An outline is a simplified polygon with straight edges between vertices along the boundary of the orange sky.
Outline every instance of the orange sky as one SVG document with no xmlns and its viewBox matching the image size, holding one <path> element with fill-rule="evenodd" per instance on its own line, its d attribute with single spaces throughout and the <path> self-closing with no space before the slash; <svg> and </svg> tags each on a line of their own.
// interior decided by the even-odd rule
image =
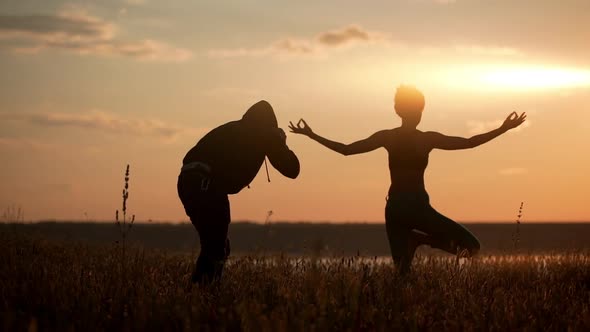
<svg viewBox="0 0 590 332">
<path fill-rule="evenodd" d="M 347 143 L 401 123 L 393 111 L 394 88 L 403 83 L 416 85 L 426 94 L 426 109 L 419 129 L 466 137 L 495 128 L 512 110 L 528 112 L 527 125 L 472 151 L 433 151 L 425 180 L 434 208 L 458 221 L 514 221 L 521 201 L 525 201 L 523 221 L 590 221 L 587 193 L 590 186 L 588 143 L 590 136 L 590 1 L 397 0 L 366 3 L 355 1 L 327 1 L 312 5 L 266 1 L 233 4 L 208 1 L 109 0 L 76 2 L 58 1 L 3 1 L 0 5 L 0 179 L 0 209 L 16 204 L 24 209 L 26 219 L 111 220 L 119 207 L 125 164 L 131 164 L 130 210 L 140 220 L 178 221 L 187 219 L 176 194 L 176 179 L 183 155 L 209 129 L 240 117 L 251 104 L 264 98 L 273 105 L 282 127 L 303 116 L 318 134 Z M 345 158 L 304 137 L 288 135 L 287 143 L 299 156 L 302 166 L 300 178 L 290 181 L 271 169 L 271 184 L 262 171 L 249 188 L 231 197 L 233 220 L 263 221 L 271 209 L 274 221 L 356 221 L 381 222 L 389 180 L 385 150 Z"/>
</svg>

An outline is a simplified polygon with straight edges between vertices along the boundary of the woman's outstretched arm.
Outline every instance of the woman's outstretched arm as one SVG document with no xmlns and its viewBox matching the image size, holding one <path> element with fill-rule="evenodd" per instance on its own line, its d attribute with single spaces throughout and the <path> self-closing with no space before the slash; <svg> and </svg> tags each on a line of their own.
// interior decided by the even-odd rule
<svg viewBox="0 0 590 332">
<path fill-rule="evenodd" d="M 502 125 L 498 128 L 483 134 L 477 135 L 470 138 L 456 137 L 448 136 L 435 132 L 428 132 L 430 144 L 431 144 L 432 148 L 436 148 L 446 150 L 451 150 L 468 149 L 473 148 L 490 141 L 511 129 L 518 127 L 526 120 L 526 113 L 523 112 L 520 116 L 515 112 L 512 112 L 506 119 Z"/>
<path fill-rule="evenodd" d="M 350 155 L 364 153 L 372 151 L 384 145 L 385 139 L 386 131 L 380 131 L 365 139 L 349 144 L 345 144 L 327 139 L 313 132 L 307 123 L 302 119 L 300 119 L 295 126 L 291 121 L 289 127 L 291 132 L 307 136 L 328 148 L 343 155 Z"/>
</svg>

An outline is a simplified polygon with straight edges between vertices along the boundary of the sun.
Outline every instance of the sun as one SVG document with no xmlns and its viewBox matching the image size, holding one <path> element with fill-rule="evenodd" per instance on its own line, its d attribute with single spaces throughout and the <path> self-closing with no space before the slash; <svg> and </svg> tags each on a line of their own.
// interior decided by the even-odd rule
<svg viewBox="0 0 590 332">
<path fill-rule="evenodd" d="M 484 85 L 502 87 L 512 89 L 538 89 L 561 88 L 570 88 L 575 87 L 590 86 L 590 70 L 563 69 L 559 68 L 528 67 L 519 67 L 515 68 L 500 68 L 482 73 L 481 80 Z"/>
<path fill-rule="evenodd" d="M 449 67 L 441 72 L 440 80 L 447 86 L 459 87 L 465 89 L 488 90 L 505 90 L 518 91 L 527 90 L 560 89 L 579 88 L 590 87 L 590 70 L 544 66 L 512 65 L 477 65 L 455 66 Z"/>
</svg>

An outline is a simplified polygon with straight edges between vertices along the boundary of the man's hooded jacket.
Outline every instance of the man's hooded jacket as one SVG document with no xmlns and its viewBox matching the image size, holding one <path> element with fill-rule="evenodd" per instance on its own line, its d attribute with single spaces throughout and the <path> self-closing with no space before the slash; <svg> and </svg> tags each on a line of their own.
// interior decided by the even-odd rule
<svg viewBox="0 0 590 332">
<path fill-rule="evenodd" d="M 188 152 L 183 160 L 183 164 L 194 162 L 201 162 L 206 164 L 211 168 L 210 175 L 214 189 L 227 194 L 234 194 L 250 184 L 255 177 L 267 156 L 273 167 L 285 176 L 293 179 L 298 176 L 300 168 L 299 162 L 295 154 L 288 148 L 284 139 L 281 135 L 275 114 L 270 104 L 263 100 L 250 107 L 240 120 L 227 123 L 214 129 L 207 134 Z"/>
</svg>

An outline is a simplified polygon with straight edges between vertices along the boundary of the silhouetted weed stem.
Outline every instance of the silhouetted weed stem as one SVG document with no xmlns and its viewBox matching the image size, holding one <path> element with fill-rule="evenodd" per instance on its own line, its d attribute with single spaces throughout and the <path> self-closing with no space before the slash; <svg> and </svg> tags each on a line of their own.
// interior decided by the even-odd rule
<svg viewBox="0 0 590 332">
<path fill-rule="evenodd" d="M 523 214 L 523 210 L 524 202 L 521 202 L 518 213 L 516 221 L 516 229 L 514 233 L 513 234 L 513 242 L 514 250 L 517 250 L 520 242 L 520 230 L 521 218 Z"/>
<path fill-rule="evenodd" d="M 119 218 L 119 209 L 116 210 L 116 225 L 118 226 L 121 237 L 122 253 L 122 264 L 125 260 L 126 242 L 126 238 L 132 227 L 135 219 L 134 213 L 129 221 L 127 218 L 127 201 L 129 197 L 129 190 L 130 168 L 129 163 L 126 167 L 124 182 L 124 187 L 122 191 L 122 213 L 123 217 L 121 222 Z M 119 243 L 119 241 L 116 242 Z"/>
</svg>

